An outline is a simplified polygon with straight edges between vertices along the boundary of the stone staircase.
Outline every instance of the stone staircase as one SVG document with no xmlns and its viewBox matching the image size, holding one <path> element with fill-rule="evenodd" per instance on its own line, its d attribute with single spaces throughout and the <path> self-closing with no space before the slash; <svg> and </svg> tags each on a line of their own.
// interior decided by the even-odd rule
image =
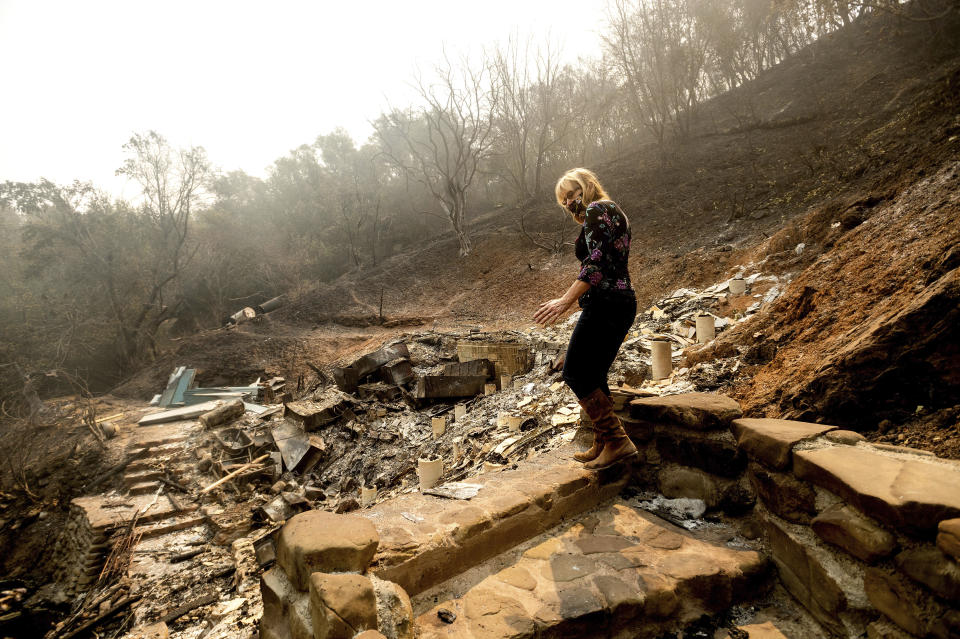
<svg viewBox="0 0 960 639">
<path fill-rule="evenodd" d="M 861 435 L 826 425 L 773 419 L 743 419 L 736 402 L 720 395 L 694 393 L 669 397 L 620 398 L 626 427 L 642 452 L 639 464 L 591 474 L 569 459 L 572 450 L 561 450 L 529 460 L 510 470 L 468 479 L 481 485 L 478 494 L 467 502 L 411 493 L 348 516 L 313 510 L 290 519 L 277 537 L 277 565 L 262 576 L 264 605 L 261 634 L 264 639 L 332 639 L 343 637 L 655 637 L 678 629 L 699 616 L 755 600 L 772 584 L 785 604 L 791 596 L 811 625 L 790 636 L 859 637 L 960 637 L 960 464 L 907 448 L 867 443 Z M 734 543 L 683 530 L 640 509 L 621 496 L 626 487 L 704 501 L 713 519 L 722 519 L 743 535 Z M 760 619 L 729 632 L 731 637 L 779 637 L 782 632 Z M 752 549 L 739 542 L 754 539 Z"/>
<path fill-rule="evenodd" d="M 277 565 L 264 574 L 261 585 L 264 602 L 262 638 L 352 637 L 360 630 L 377 629 L 388 637 L 491 637 L 576 636 L 609 637 L 652 635 L 686 623 L 707 612 L 719 611 L 762 590 L 768 573 L 766 559 L 758 553 L 704 542 L 671 524 L 618 499 L 631 473 L 627 466 L 593 474 L 565 458 L 573 451 L 562 450 L 516 469 L 470 479 L 483 486 L 470 501 L 449 500 L 413 492 L 351 516 L 314 511 L 293 517 L 278 537 Z M 355 604 L 325 601 L 315 582 L 327 573 L 353 573 L 374 602 L 382 591 L 396 592 L 395 603 L 357 617 Z M 362 545 L 370 556 L 352 563 L 336 561 Z M 326 617 L 347 622 L 337 633 Z M 357 530 L 368 531 L 362 540 L 354 538 Z"/>
<path fill-rule="evenodd" d="M 589 473 L 579 464 L 565 462 L 552 455 L 522 469 L 482 475 L 469 480 L 482 486 L 477 495 L 468 501 L 449 500 L 413 492 L 363 511 L 362 515 L 376 525 L 380 541 L 371 570 L 381 578 L 395 582 L 413 596 L 480 563 L 612 499 L 622 491 L 630 475 L 626 467 L 613 468 L 601 473 Z"/>
<path fill-rule="evenodd" d="M 176 481 L 178 475 L 177 468 L 186 456 L 186 446 L 195 425 L 191 422 L 185 422 L 146 427 L 138 429 L 136 442 L 128 450 L 128 455 L 132 460 L 126 467 L 123 477 L 124 485 L 129 495 L 141 495 L 155 493 L 161 488 L 161 480 L 169 475 Z"/>
<path fill-rule="evenodd" d="M 125 528 L 133 518 L 137 518 L 136 533 L 142 540 L 201 525 L 206 520 L 198 510 L 198 504 L 187 497 L 172 497 L 166 489 L 162 495 L 157 494 L 162 485 L 160 479 L 170 473 L 176 478 L 176 467 L 186 456 L 186 444 L 196 426 L 192 421 L 140 428 L 126 453 L 132 461 L 126 466 L 122 479 L 126 495 L 96 495 L 72 499 L 68 521 L 54 545 L 52 561 L 56 568 L 53 578 L 69 595 L 78 594 L 91 588 L 96 584 L 113 546 L 114 533 Z"/>
</svg>

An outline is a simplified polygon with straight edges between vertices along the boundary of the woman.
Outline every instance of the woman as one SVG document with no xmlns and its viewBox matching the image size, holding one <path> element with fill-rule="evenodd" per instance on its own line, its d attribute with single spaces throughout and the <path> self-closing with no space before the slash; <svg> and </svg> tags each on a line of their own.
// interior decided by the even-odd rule
<svg viewBox="0 0 960 639">
<path fill-rule="evenodd" d="M 636 315 L 636 299 L 627 269 L 631 235 L 628 219 L 615 202 L 610 200 L 594 173 L 579 167 L 564 174 L 556 184 L 556 200 L 582 227 L 574 249 L 581 262 L 580 275 L 563 296 L 543 303 L 534 315 L 534 321 L 544 325 L 552 324 L 577 301 L 583 310 L 571 337 L 564 363 L 563 378 L 577 396 L 580 404 L 592 421 L 595 439 L 590 449 L 573 456 L 591 470 L 601 470 L 638 454 L 614 411 L 607 380 L 609 370 Z"/>
</svg>

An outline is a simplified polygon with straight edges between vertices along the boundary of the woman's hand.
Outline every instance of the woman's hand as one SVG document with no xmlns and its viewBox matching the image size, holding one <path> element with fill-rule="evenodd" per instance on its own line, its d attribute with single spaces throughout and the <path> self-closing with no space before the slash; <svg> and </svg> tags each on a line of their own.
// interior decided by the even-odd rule
<svg viewBox="0 0 960 639">
<path fill-rule="evenodd" d="M 533 317 L 535 322 L 544 326 L 549 326 L 558 320 L 569 308 L 573 303 L 564 298 L 555 298 L 540 305 Z"/>
<path fill-rule="evenodd" d="M 533 317 L 536 323 L 547 326 L 558 320 L 580 296 L 590 289 L 590 284 L 580 280 L 575 280 L 565 294 L 560 298 L 556 298 L 548 301 L 540 305 Z"/>
</svg>

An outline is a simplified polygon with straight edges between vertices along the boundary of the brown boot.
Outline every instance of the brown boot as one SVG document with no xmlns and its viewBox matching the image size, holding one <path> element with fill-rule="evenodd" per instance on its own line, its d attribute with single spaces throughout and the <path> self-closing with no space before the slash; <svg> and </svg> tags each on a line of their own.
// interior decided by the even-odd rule
<svg viewBox="0 0 960 639">
<path fill-rule="evenodd" d="M 603 447 L 603 437 L 597 430 L 592 421 L 593 417 L 590 417 L 592 411 L 596 414 L 599 409 L 593 406 L 592 402 L 587 402 L 586 399 L 579 402 L 591 421 L 591 428 L 594 434 L 594 440 L 590 448 L 584 451 L 578 452 L 573 455 L 574 459 L 582 463 L 592 461 L 600 455 Z M 612 402 L 610 395 L 604 395 Z"/>
<path fill-rule="evenodd" d="M 603 392 L 598 391 L 579 401 L 581 407 L 591 421 L 591 425 L 594 435 L 594 440 L 591 446 L 588 450 L 576 453 L 573 456 L 575 460 L 583 463 L 592 461 L 600 455 L 603 447 L 603 439 L 602 435 L 597 429 L 595 423 L 596 416 L 600 414 L 601 407 L 596 405 L 597 399 L 595 395 Z"/>
<path fill-rule="evenodd" d="M 607 468 L 627 459 L 638 456 L 638 451 L 624 430 L 620 419 L 615 415 L 612 400 L 598 389 L 580 401 L 593 422 L 598 441 L 602 440 L 602 447 L 598 456 L 584 465 L 589 470 L 601 470 Z"/>
<path fill-rule="evenodd" d="M 591 447 L 585 451 L 574 453 L 573 457 L 576 461 L 583 462 L 588 462 L 597 458 L 600 454 L 603 447 L 603 440 L 601 435 L 597 432 L 596 428 L 593 428 L 594 440 Z"/>
</svg>

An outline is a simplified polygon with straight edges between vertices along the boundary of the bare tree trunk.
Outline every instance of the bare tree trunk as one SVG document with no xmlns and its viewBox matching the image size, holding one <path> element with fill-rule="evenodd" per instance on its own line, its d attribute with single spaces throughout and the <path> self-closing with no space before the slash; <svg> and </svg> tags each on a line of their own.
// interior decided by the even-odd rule
<svg viewBox="0 0 960 639">
<path fill-rule="evenodd" d="M 460 246 L 459 255 L 462 257 L 468 256 L 472 249 L 472 243 L 466 228 L 465 219 L 466 195 L 464 191 L 459 191 L 455 193 L 450 193 L 450 202 L 445 201 L 441 203 L 442 207 L 446 213 L 456 235 Z"/>
</svg>

